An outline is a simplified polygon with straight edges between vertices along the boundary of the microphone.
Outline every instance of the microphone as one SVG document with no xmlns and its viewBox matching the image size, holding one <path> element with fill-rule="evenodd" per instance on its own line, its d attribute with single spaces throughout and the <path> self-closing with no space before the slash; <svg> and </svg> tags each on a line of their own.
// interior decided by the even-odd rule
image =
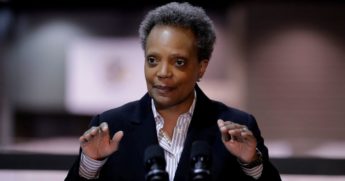
<svg viewBox="0 0 345 181">
<path fill-rule="evenodd" d="M 145 172 L 146 172 L 145 176 L 145 180 L 148 181 L 168 181 L 169 179 L 168 173 L 165 171 L 166 163 L 164 156 L 164 152 L 162 148 L 160 146 L 156 145 L 152 145 L 148 147 L 147 147 L 144 154 L 144 160 Z"/>
<path fill-rule="evenodd" d="M 211 149 L 207 142 L 203 141 L 196 141 L 192 143 L 191 156 L 191 180 L 194 181 L 210 181 L 211 179 L 211 154 Z"/>
</svg>

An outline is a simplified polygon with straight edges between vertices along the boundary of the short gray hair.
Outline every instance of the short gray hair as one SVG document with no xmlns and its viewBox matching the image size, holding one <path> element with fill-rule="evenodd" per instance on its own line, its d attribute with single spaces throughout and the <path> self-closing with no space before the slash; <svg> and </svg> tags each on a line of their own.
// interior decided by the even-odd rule
<svg viewBox="0 0 345 181">
<path fill-rule="evenodd" d="M 210 59 L 212 54 L 214 45 L 216 38 L 215 31 L 211 19 L 207 16 L 205 12 L 201 7 L 193 6 L 188 3 L 182 3 L 172 2 L 154 9 L 149 12 L 141 23 L 139 30 L 139 34 L 141 41 L 141 45 L 145 52 L 147 38 L 149 34 L 155 25 L 169 25 L 181 27 L 186 28 L 190 28 L 194 34 L 196 38 L 197 42 L 197 46 L 198 58 L 200 60 L 206 59 Z"/>
</svg>

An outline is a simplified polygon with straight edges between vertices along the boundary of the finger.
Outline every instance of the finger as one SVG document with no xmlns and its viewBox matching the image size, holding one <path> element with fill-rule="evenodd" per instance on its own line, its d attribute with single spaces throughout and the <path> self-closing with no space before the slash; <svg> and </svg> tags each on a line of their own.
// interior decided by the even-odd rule
<svg viewBox="0 0 345 181">
<path fill-rule="evenodd" d="M 80 143 L 84 143 L 87 142 L 87 141 L 84 136 L 84 135 L 79 138 Z"/>
<path fill-rule="evenodd" d="M 94 126 L 92 127 L 86 131 L 84 133 L 80 138 L 79 140 L 85 142 L 85 141 L 89 141 L 91 137 L 95 136 L 97 133 L 98 127 L 94 127 Z"/>
<path fill-rule="evenodd" d="M 223 142 L 224 140 L 225 142 L 230 140 L 230 134 L 229 136 L 227 128 L 224 126 L 224 121 L 222 119 L 218 119 L 217 123 L 221 133 L 222 138 Z"/>
<path fill-rule="evenodd" d="M 223 124 L 226 125 L 237 124 L 231 121 L 223 121 Z"/>
<path fill-rule="evenodd" d="M 223 126 L 224 125 L 224 121 L 222 119 L 218 119 L 217 122 L 217 123 L 219 127 L 219 128 Z"/>
<path fill-rule="evenodd" d="M 228 121 L 224 122 L 224 123 L 223 127 L 226 127 L 227 130 L 236 129 L 240 129 L 246 127 L 246 126 L 231 122 L 232 121 Z"/>
<path fill-rule="evenodd" d="M 112 139 L 112 141 L 119 142 L 120 142 L 124 134 L 123 131 L 119 131 L 115 133 Z"/>
<path fill-rule="evenodd" d="M 92 137 L 96 136 L 99 132 L 100 128 L 101 127 L 92 127 L 89 133 Z"/>
<path fill-rule="evenodd" d="M 102 122 L 104 123 L 101 123 L 99 127 L 100 127 L 100 134 L 102 138 L 104 138 L 109 141 L 110 139 L 109 132 L 109 128 L 107 123 L 106 122 Z"/>
<path fill-rule="evenodd" d="M 222 138 L 224 141 L 228 141 L 230 140 L 235 141 L 239 141 L 241 136 L 239 132 L 240 131 L 231 132 L 229 133 L 230 130 L 241 130 L 242 128 L 246 128 L 246 126 L 235 123 L 230 121 L 225 121 L 225 122 L 222 120 L 220 120 L 217 122 L 222 134 Z"/>
<path fill-rule="evenodd" d="M 88 134 L 94 129 L 98 127 L 93 126 L 87 130 L 82 134 L 84 135 Z"/>
<path fill-rule="evenodd" d="M 83 136 L 84 140 L 86 140 L 86 142 L 88 142 L 92 140 L 99 132 L 98 133 L 99 127 L 93 127 L 91 128 L 87 131 L 85 132 Z"/>
<path fill-rule="evenodd" d="M 110 142 L 109 148 L 109 152 L 112 153 L 118 150 L 118 147 L 119 143 L 121 140 L 124 134 L 123 135 L 123 131 L 119 131 L 115 133 L 111 141 Z"/>
<path fill-rule="evenodd" d="M 231 140 L 233 141 L 237 141 L 242 142 L 252 140 L 254 139 L 255 141 L 255 138 L 250 130 L 245 126 L 244 126 L 241 128 L 233 129 L 228 131 L 228 132 L 231 136 Z"/>
<path fill-rule="evenodd" d="M 231 141 L 237 141 L 242 142 L 243 140 L 241 139 L 243 139 L 241 135 L 242 129 L 231 129 L 233 130 L 229 130 L 228 133 L 230 135 L 231 139 Z"/>
<path fill-rule="evenodd" d="M 118 144 L 121 140 L 124 134 L 123 131 L 119 131 L 115 133 L 112 139 L 112 143 L 117 143 Z"/>
<path fill-rule="evenodd" d="M 101 131 L 106 132 L 104 131 L 108 131 L 109 127 L 108 129 L 108 125 L 107 122 L 102 122 L 99 127 L 100 127 Z"/>
<path fill-rule="evenodd" d="M 88 142 L 92 141 L 93 137 L 94 137 L 91 133 L 90 131 L 89 133 L 88 133 L 84 135 L 83 134 L 84 141 L 85 139 L 87 143 Z"/>
<path fill-rule="evenodd" d="M 89 137 L 87 137 L 83 135 L 83 137 L 82 135 L 79 139 L 81 148 L 82 147 L 83 147 L 87 145 L 89 142 L 90 144 L 90 141 L 94 140 Z"/>
<path fill-rule="evenodd" d="M 244 130 L 241 132 L 241 136 L 242 136 L 244 140 L 249 141 L 255 141 L 256 143 L 256 139 L 253 134 L 250 130 Z"/>
</svg>

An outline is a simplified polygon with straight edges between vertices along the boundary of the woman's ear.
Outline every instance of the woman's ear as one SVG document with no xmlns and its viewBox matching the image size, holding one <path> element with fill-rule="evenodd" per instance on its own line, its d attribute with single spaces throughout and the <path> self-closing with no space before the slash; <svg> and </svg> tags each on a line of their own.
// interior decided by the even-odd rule
<svg viewBox="0 0 345 181">
<path fill-rule="evenodd" d="M 209 60 L 208 59 L 204 59 L 200 61 L 200 68 L 198 78 L 199 82 L 200 80 L 203 76 L 206 71 L 208 64 Z"/>
</svg>

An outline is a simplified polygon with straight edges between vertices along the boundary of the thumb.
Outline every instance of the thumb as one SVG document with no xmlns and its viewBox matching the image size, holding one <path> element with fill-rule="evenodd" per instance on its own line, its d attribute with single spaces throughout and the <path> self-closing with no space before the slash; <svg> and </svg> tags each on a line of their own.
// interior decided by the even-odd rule
<svg viewBox="0 0 345 181">
<path fill-rule="evenodd" d="M 121 140 L 124 134 L 123 131 L 119 131 L 115 133 L 111 141 L 110 142 L 110 146 L 113 151 L 116 151 L 118 148 L 119 143 Z"/>
</svg>

